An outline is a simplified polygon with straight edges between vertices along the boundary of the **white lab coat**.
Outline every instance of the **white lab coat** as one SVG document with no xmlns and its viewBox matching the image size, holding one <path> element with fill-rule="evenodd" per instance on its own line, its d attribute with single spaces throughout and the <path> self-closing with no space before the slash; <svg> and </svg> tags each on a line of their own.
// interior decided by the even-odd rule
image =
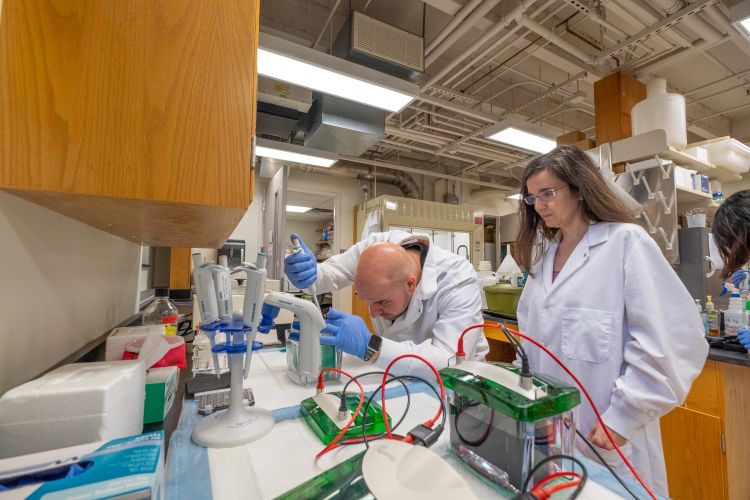
<svg viewBox="0 0 750 500">
<path fill-rule="evenodd" d="M 667 484 L 659 422 L 659 418 L 683 402 L 705 362 L 708 350 L 700 315 L 693 300 L 650 236 L 638 225 L 621 223 L 593 223 L 565 264 L 554 283 L 551 279 L 558 240 L 553 240 L 542 257 L 534 266 L 518 305 L 519 330 L 540 341 L 561 359 L 584 384 L 601 412 L 606 425 L 630 440 L 622 449 L 646 482 L 657 494 L 667 495 Z M 527 342 L 525 346 L 532 368 L 567 382 L 573 382 L 554 361 L 539 349 Z M 596 422 L 596 418 L 582 394 L 577 427 L 586 438 Z M 628 473 L 616 451 L 601 451 L 603 456 L 618 472 Z M 578 438 L 577 448 L 588 456 L 594 456 Z"/>
<path fill-rule="evenodd" d="M 439 370 L 448 366 L 448 360 L 454 356 L 460 334 L 467 326 L 482 323 L 481 298 L 478 278 L 471 264 L 465 259 L 431 244 L 425 260 L 420 280 L 405 313 L 393 322 L 380 318 L 374 318 L 373 323 L 377 333 L 384 338 L 376 365 L 384 368 L 396 357 L 409 353 L 420 355 L 429 361 Z M 372 234 L 343 253 L 332 257 L 319 265 L 316 287 L 320 293 L 341 289 L 352 284 L 359 257 L 364 249 L 374 242 L 386 241 L 399 244 L 412 236 L 404 231 L 390 231 Z M 465 359 L 482 360 L 490 350 L 482 329 L 476 329 L 464 336 Z M 394 372 L 434 377 L 417 359 L 405 359 L 394 366 Z"/>
</svg>

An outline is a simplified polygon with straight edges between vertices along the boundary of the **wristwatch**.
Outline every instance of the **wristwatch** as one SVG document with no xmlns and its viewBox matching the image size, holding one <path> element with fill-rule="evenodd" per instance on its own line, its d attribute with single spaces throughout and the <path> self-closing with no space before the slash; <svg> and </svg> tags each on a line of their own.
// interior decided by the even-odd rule
<svg viewBox="0 0 750 500">
<path fill-rule="evenodd" d="M 382 337 L 372 334 L 365 351 L 363 359 L 366 361 L 368 361 L 372 359 L 374 355 L 380 352 L 382 341 Z"/>
</svg>

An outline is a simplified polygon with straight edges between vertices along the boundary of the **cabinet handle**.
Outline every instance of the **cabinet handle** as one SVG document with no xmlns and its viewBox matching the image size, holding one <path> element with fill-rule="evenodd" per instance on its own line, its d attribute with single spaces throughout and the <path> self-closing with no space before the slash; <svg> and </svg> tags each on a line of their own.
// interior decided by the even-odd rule
<svg viewBox="0 0 750 500">
<path fill-rule="evenodd" d="M 721 447 L 722 453 L 726 453 L 726 437 L 724 433 L 722 433 L 721 436 Z"/>
</svg>

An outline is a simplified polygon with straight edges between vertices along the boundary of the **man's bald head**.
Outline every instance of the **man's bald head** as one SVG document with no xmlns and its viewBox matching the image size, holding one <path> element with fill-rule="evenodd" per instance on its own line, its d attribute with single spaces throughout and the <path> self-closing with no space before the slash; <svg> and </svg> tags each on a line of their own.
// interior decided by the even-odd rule
<svg viewBox="0 0 750 500">
<path fill-rule="evenodd" d="M 404 248 L 397 244 L 386 242 L 377 242 L 367 247 L 360 256 L 354 276 L 354 284 L 359 296 L 367 302 L 370 308 L 371 316 L 375 317 L 382 316 L 387 319 L 392 320 L 404 312 L 408 305 L 419 281 L 417 265 L 415 261 Z"/>
</svg>

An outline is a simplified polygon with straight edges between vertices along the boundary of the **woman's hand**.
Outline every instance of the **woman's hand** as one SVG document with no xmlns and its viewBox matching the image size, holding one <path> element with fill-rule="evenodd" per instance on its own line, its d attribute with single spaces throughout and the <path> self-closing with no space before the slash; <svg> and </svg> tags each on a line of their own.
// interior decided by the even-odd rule
<svg viewBox="0 0 750 500">
<path fill-rule="evenodd" d="M 600 422 L 597 422 L 596 424 L 589 434 L 587 439 L 594 445 L 605 450 L 613 450 L 615 449 L 605 432 Z M 608 427 L 609 433 L 612 435 L 619 448 L 629 441 Z"/>
</svg>

